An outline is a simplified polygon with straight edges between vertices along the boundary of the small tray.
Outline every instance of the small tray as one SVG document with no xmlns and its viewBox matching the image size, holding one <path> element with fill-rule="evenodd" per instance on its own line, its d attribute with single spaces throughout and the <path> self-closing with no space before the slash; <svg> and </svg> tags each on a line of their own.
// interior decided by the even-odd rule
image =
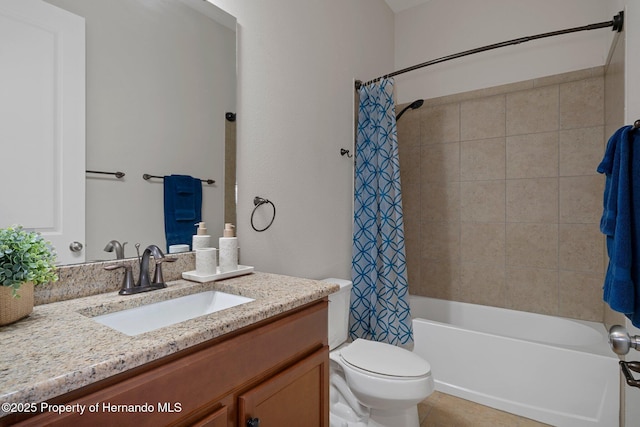
<svg viewBox="0 0 640 427">
<path fill-rule="evenodd" d="M 199 282 L 201 283 L 229 278 L 247 274 L 253 272 L 254 268 L 253 266 L 238 265 L 238 269 L 230 271 L 224 272 L 220 272 L 220 268 L 218 266 L 216 274 L 204 275 L 197 273 L 194 269 L 194 271 L 183 272 L 182 275 L 183 279 Z"/>
</svg>

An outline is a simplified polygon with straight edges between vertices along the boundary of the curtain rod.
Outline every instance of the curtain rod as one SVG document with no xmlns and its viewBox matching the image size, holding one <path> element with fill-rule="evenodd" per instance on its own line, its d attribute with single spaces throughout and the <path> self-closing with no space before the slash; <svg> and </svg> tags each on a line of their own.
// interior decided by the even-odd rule
<svg viewBox="0 0 640 427">
<path fill-rule="evenodd" d="M 614 31 L 621 32 L 623 28 L 624 18 L 624 12 L 621 11 L 610 21 L 603 22 L 577 27 L 530 36 L 515 39 L 485 46 L 442 57 L 396 71 L 363 83 L 362 81 L 356 79 L 355 88 L 359 90 L 362 85 L 369 85 L 382 79 L 391 77 L 439 63 L 490 50 L 544 38 L 572 33 L 609 27 Z"/>
</svg>

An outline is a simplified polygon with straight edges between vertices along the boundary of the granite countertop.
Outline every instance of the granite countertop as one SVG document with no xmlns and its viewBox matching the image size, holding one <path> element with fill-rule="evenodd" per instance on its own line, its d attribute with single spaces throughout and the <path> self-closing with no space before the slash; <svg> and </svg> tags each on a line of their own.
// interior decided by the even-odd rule
<svg viewBox="0 0 640 427">
<path fill-rule="evenodd" d="M 264 273 L 254 273 L 247 275 L 215 282 L 201 283 L 178 280 L 168 283 L 165 289 L 124 297 L 113 292 L 36 306 L 29 317 L 11 325 L 0 327 L 0 403 L 35 403 L 44 401 L 225 334 L 322 298 L 339 289 L 338 285 L 319 281 Z M 131 337 L 93 321 L 89 317 L 208 290 L 216 290 L 254 298 L 252 302 Z M 8 415 L 0 409 L 0 416 Z"/>
</svg>

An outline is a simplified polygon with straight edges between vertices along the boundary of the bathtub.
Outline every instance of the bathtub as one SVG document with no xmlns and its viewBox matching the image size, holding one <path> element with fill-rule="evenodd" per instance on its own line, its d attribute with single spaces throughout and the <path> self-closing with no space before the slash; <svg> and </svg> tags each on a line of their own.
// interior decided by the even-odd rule
<svg viewBox="0 0 640 427">
<path fill-rule="evenodd" d="M 609 349 L 607 333 L 602 324 L 491 307 L 416 296 L 411 296 L 410 301 L 414 332 L 414 351 L 430 363 L 437 390 L 468 400 L 559 427 L 619 426 L 619 400 L 620 376 L 617 356 Z"/>
</svg>

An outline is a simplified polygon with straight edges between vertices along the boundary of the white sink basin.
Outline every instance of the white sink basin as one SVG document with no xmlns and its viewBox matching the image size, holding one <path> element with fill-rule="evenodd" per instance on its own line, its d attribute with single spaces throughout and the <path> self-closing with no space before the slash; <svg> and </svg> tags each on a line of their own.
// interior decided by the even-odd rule
<svg viewBox="0 0 640 427">
<path fill-rule="evenodd" d="M 177 298 L 98 316 L 91 318 L 95 321 L 128 335 L 133 336 L 198 317 L 250 302 L 255 299 L 230 294 L 218 291 L 207 291 Z"/>
</svg>

